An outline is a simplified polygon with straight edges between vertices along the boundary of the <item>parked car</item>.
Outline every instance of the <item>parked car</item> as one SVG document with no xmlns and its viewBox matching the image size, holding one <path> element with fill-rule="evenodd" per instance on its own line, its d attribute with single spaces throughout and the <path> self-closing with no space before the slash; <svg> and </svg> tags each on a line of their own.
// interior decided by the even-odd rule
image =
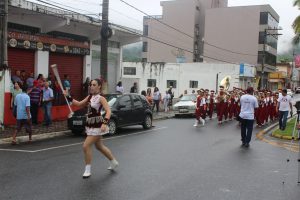
<svg viewBox="0 0 300 200">
<path fill-rule="evenodd" d="M 121 127 L 129 126 L 134 125 L 142 125 L 144 129 L 150 129 L 152 126 L 152 122 L 153 118 L 152 111 L 151 107 L 144 96 L 136 94 L 111 94 L 106 96 L 109 105 L 111 109 L 111 117 L 108 125 L 109 127 L 109 134 L 113 135 L 117 133 L 117 129 Z M 85 129 L 86 117 L 87 108 L 76 111 L 72 117 L 68 119 L 68 126 L 71 131 L 78 134 L 83 133 Z M 100 114 L 104 117 L 106 112 L 103 109 Z"/>
<path fill-rule="evenodd" d="M 189 94 L 191 95 L 185 95 L 181 97 L 180 101 L 175 104 L 174 104 L 173 108 L 174 114 L 175 116 L 184 115 L 194 115 L 195 113 L 196 106 L 197 96 L 193 94 Z"/>
</svg>

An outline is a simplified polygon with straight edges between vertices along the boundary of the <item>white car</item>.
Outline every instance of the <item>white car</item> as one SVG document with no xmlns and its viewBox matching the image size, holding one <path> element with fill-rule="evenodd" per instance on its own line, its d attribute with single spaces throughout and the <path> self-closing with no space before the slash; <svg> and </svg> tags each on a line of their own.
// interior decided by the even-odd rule
<svg viewBox="0 0 300 200">
<path fill-rule="evenodd" d="M 293 97 L 293 93 L 291 89 L 287 89 L 287 95 L 291 96 L 292 97 Z"/>
<path fill-rule="evenodd" d="M 181 97 L 180 101 L 173 105 L 173 109 L 175 116 L 184 115 L 194 115 L 195 113 L 196 107 L 196 103 L 197 99 L 196 95 L 190 94 L 192 95 L 185 95 Z"/>
</svg>

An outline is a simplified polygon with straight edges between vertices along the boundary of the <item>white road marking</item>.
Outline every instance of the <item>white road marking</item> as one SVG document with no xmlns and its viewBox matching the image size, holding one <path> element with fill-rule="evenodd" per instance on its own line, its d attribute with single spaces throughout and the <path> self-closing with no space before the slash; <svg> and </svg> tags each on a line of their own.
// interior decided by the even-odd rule
<svg viewBox="0 0 300 200">
<path fill-rule="evenodd" d="M 55 149 L 64 148 L 72 146 L 80 145 L 84 143 L 82 142 L 78 142 L 80 143 L 75 143 L 71 144 L 58 146 L 54 147 L 44 148 L 46 149 L 33 150 L 29 150 L 11 149 L 0 149 L 0 151 L 16 152 L 33 153 L 41 152 Z M 160 127 L 162 128 L 151 129 L 146 131 L 142 131 L 134 133 L 128 134 L 117 136 L 112 137 L 110 138 L 106 138 L 102 140 L 109 140 L 116 139 L 124 137 L 136 135 L 149 132 L 154 132 L 160 130 L 168 128 L 166 127 Z"/>
<path fill-rule="evenodd" d="M 30 153 L 34 153 L 35 151 L 26 150 L 12 149 L 0 149 L 0 151 L 14 152 L 19 152 Z"/>
</svg>

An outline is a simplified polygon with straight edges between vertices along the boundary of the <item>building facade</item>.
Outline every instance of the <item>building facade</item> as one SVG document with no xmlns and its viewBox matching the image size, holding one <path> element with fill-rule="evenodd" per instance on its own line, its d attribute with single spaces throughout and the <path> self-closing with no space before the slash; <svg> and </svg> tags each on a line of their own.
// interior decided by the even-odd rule
<svg viewBox="0 0 300 200">
<path fill-rule="evenodd" d="M 256 71 L 254 67 L 248 66 L 243 66 L 234 64 L 202 63 L 149 63 L 139 62 L 141 63 L 124 62 L 122 66 L 122 80 L 125 92 L 129 92 L 133 82 L 137 82 L 138 86 L 139 92 L 148 88 L 154 89 L 157 86 L 162 94 L 172 85 L 175 97 L 180 96 L 186 89 L 190 94 L 194 89 L 195 91 L 202 88 L 216 91 L 222 80 L 226 77 L 230 77 L 230 86 L 229 90 L 231 90 L 235 87 L 245 89 L 249 86 L 254 86 Z"/>
<path fill-rule="evenodd" d="M 143 33 L 145 37 L 143 39 L 143 61 L 146 62 L 198 62 L 202 61 L 203 45 L 201 41 L 204 36 L 205 18 L 206 9 L 207 10 L 212 8 L 227 7 L 228 0 L 178 0 L 174 1 L 161 1 L 162 11 L 162 15 L 158 16 L 144 17 L 144 28 Z"/>
<path fill-rule="evenodd" d="M 277 45 L 278 39 L 278 30 L 279 16 L 270 5 L 261 5 L 257 6 L 245 6 L 222 8 L 211 9 L 206 12 L 205 22 L 204 47 L 204 52 L 203 56 L 205 62 L 219 62 L 217 60 L 234 63 L 247 63 L 257 67 L 258 75 L 258 79 L 263 78 L 264 87 L 266 88 L 268 84 L 268 73 L 276 70 Z M 265 66 L 262 68 L 263 61 Z"/>
<path fill-rule="evenodd" d="M 63 80 L 64 75 L 68 75 L 71 82 L 71 90 L 73 98 L 80 99 L 83 97 L 82 85 L 86 78 L 100 78 L 100 43 L 100 35 L 101 21 L 97 19 L 77 13 L 45 6 L 23 0 L 9 0 L 8 21 L 8 64 L 9 68 L 1 81 L 3 88 L 0 92 L 4 95 L 4 100 L 0 102 L 4 115 L 0 120 L 6 124 L 10 124 L 14 121 L 9 107 L 11 86 L 11 76 L 14 75 L 16 70 L 24 70 L 27 76 L 33 71 L 35 79 L 39 74 L 43 74 L 46 79 L 52 72 L 50 68 L 51 64 L 56 64 L 60 75 L 61 80 Z M 123 29 L 118 26 L 111 25 L 113 34 L 109 42 L 109 49 L 108 80 L 106 80 L 109 92 L 114 91 L 115 86 L 121 75 L 121 71 L 120 64 L 122 60 L 122 46 L 128 44 L 140 41 L 140 37 L 130 31 Z M 59 107 L 53 109 L 53 117 L 62 118 L 56 113 L 64 109 Z"/>
</svg>

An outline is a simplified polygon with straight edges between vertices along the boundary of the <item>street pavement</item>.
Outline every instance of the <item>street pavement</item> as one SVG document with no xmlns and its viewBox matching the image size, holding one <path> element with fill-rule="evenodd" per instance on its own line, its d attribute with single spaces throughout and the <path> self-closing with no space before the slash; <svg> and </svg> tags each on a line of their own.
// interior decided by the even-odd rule
<svg viewBox="0 0 300 200">
<path fill-rule="evenodd" d="M 208 121 L 205 127 L 193 127 L 194 120 L 189 118 L 178 118 L 154 122 L 155 127 L 146 131 L 137 126 L 122 129 L 121 133 L 114 137 L 105 138 L 105 144 L 112 150 L 121 165 L 113 172 L 107 171 L 108 161 L 94 149 L 93 155 L 92 176 L 88 179 L 81 179 L 84 168 L 83 155 L 81 147 L 84 137 L 74 136 L 64 136 L 42 141 L 14 146 L 6 144 L 0 145 L 0 182 L 1 188 L 0 199 L 27 200 L 50 200 L 54 199 L 91 200 L 95 199 L 116 200 L 192 200 L 196 199 L 211 200 L 300 200 L 300 188 L 297 184 L 298 168 L 297 158 L 298 154 L 256 139 L 255 134 L 261 129 L 255 129 L 250 148 L 246 149 L 240 146 L 240 131 L 235 120 L 218 126 L 216 120 Z M 285 161 L 289 158 L 290 162 Z"/>
<path fill-rule="evenodd" d="M 40 140 L 47 139 L 71 133 L 72 132 L 68 129 L 67 120 L 63 120 L 65 121 L 55 121 L 49 126 L 43 126 L 42 124 L 34 125 L 32 126 L 33 136 L 33 140 Z M 17 127 L 14 125 L 10 126 L 7 126 L 4 131 L 0 129 L 0 144 L 7 143 L 11 143 L 12 132 L 13 133 Z M 168 112 L 153 112 L 153 120 L 159 120 L 166 119 L 174 117 L 174 113 L 175 112 L 172 111 Z M 20 142 L 24 142 L 28 141 L 28 133 L 26 133 L 24 128 L 18 133 L 17 137 L 17 141 Z"/>
</svg>

